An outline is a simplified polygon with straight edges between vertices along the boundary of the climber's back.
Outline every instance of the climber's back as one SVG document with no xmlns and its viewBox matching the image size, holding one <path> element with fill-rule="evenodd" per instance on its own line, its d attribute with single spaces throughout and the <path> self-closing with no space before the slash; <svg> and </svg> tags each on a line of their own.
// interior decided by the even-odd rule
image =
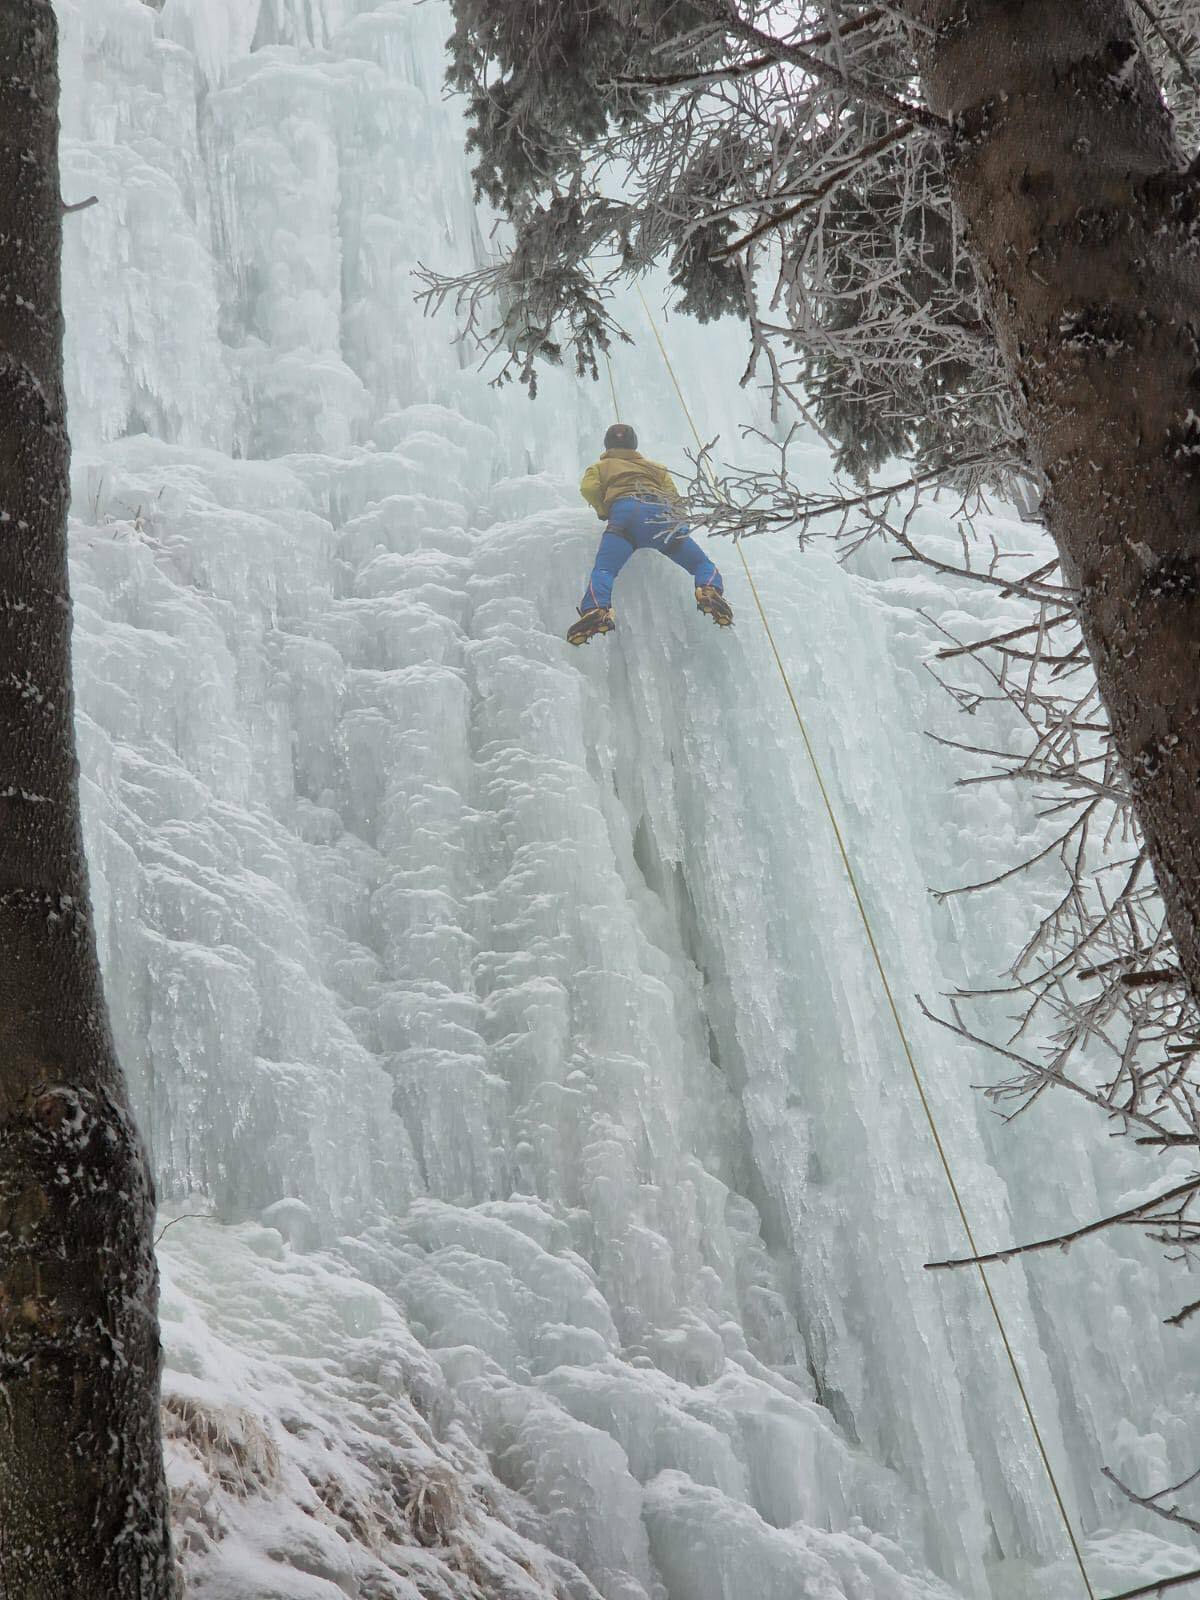
<svg viewBox="0 0 1200 1600">
<path fill-rule="evenodd" d="M 637 439 L 633 428 L 626 424 L 617 424 L 609 428 L 605 436 L 605 450 L 597 462 L 587 468 L 580 485 L 580 492 L 602 520 L 606 520 L 615 501 L 625 497 L 679 500 L 677 488 L 666 467 L 642 455 L 637 448 Z"/>
</svg>

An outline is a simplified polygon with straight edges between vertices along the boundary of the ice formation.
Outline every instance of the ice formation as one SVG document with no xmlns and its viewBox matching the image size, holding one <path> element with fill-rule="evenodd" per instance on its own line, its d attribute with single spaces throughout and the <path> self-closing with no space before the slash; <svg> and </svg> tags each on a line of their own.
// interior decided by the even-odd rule
<svg viewBox="0 0 1200 1600">
<path fill-rule="evenodd" d="M 62 0 L 65 197 L 101 203 L 66 220 L 79 732 L 93 885 L 114 1022 L 161 1180 L 169 1457 L 190 1591 L 205 1600 L 559 1596 L 566 1600 L 1075 1600 L 1080 1584 L 974 1282 L 920 1270 L 961 1242 L 783 695 L 734 562 L 724 560 L 740 626 L 722 635 L 697 616 L 678 572 L 642 557 L 621 578 L 618 634 L 576 653 L 562 641 L 597 529 L 573 487 L 607 420 L 604 391 L 551 374 L 536 405 L 489 380 L 412 301 L 415 264 L 467 266 L 483 252 L 455 107 L 441 97 L 443 8 L 399 0 Z M 1024 926 L 1017 897 L 939 908 L 926 886 L 982 875 L 1035 826 L 1018 798 L 952 788 L 961 770 L 922 735 L 950 719 L 922 665 L 936 640 L 924 611 L 978 622 L 985 606 L 867 552 L 850 572 L 783 539 L 750 552 L 846 827 L 968 1200 L 989 1243 L 1048 1231 L 1171 1175 L 1103 1142 L 1089 1113 L 1058 1103 L 1006 1133 L 967 1087 L 991 1070 L 920 1019 L 908 998 L 995 973 Z M 1191 1554 L 1107 1494 L 1101 1463 L 1147 1485 L 1190 1470 L 1198 1426 L 1193 1334 L 1160 1327 L 1170 1280 L 1137 1243 L 1108 1238 L 999 1277 L 1005 1312 L 1100 1591 L 1186 1568 Z M 736 442 L 738 333 L 671 322 L 668 336 L 705 433 Z M 635 304 L 617 381 L 652 453 L 681 461 L 688 435 Z M 1028 543 L 1030 531 L 997 517 L 997 538 Z M 814 441 L 805 466 L 819 482 L 829 465 Z M 927 511 L 930 539 L 958 537 Z"/>
</svg>

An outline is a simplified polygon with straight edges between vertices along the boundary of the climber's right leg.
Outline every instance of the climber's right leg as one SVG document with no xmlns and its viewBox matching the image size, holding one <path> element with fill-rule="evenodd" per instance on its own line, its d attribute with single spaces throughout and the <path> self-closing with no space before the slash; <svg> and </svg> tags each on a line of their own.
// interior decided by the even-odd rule
<svg viewBox="0 0 1200 1600">
<path fill-rule="evenodd" d="M 724 586 L 720 572 L 702 548 L 686 532 L 681 536 L 677 536 L 665 547 L 667 555 L 693 577 L 698 609 L 710 616 L 719 627 L 731 626 L 733 622 L 732 608 L 724 597 Z"/>
</svg>

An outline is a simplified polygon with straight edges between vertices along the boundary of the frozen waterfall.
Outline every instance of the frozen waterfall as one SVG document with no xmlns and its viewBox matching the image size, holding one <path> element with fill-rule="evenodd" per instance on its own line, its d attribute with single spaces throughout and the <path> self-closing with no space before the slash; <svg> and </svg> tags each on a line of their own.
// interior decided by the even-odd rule
<svg viewBox="0 0 1200 1600">
<path fill-rule="evenodd" d="M 618 633 L 577 653 L 562 641 L 596 536 L 574 486 L 607 421 L 604 390 L 551 373 L 536 404 L 489 380 L 413 302 L 413 267 L 471 265 L 491 224 L 474 212 L 456 107 L 441 96 L 444 7 L 399 0 L 63 0 L 64 198 L 101 201 L 66 221 L 78 718 L 93 888 L 114 1027 L 161 1180 L 169 1462 L 190 1592 L 201 1600 L 536 1600 L 1076 1600 L 1080 1583 L 974 1279 L 921 1271 L 962 1242 L 787 705 L 731 553 L 718 549 L 740 625 L 718 634 L 668 564 L 639 558 L 620 579 Z M 953 786 L 963 769 L 923 733 L 958 728 L 924 666 L 937 641 L 926 612 L 973 626 L 1005 616 L 1004 601 L 953 591 L 868 549 L 847 569 L 782 537 L 749 551 L 838 803 L 968 1201 L 989 1244 L 1052 1231 L 1172 1176 L 1104 1137 L 1088 1109 L 1052 1101 L 1006 1131 L 969 1086 L 995 1074 L 908 1003 L 997 973 L 1025 926 L 1017 893 L 939 906 L 926 888 L 987 875 L 1037 826 L 1019 796 Z M 1108 1237 L 998 1275 L 1004 1310 L 1100 1593 L 1195 1565 L 1193 1554 L 1107 1492 L 1100 1465 L 1157 1485 L 1200 1460 L 1194 1332 L 1162 1328 L 1170 1271 L 1139 1242 Z M 673 322 L 667 334 L 704 432 L 738 449 L 740 331 Z M 617 379 L 651 454 L 681 462 L 688 432 L 634 303 Z M 997 515 L 996 539 L 1027 548 L 1031 530 Z M 928 509 L 928 538 L 956 545 L 954 522 Z M 812 441 L 805 470 L 826 479 L 826 453 Z"/>
</svg>

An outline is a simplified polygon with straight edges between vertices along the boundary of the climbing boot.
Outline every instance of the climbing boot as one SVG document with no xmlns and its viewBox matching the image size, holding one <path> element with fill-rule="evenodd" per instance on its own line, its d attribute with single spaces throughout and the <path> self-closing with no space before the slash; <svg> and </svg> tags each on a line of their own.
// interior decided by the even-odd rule
<svg viewBox="0 0 1200 1600">
<path fill-rule="evenodd" d="M 579 620 L 572 624 L 566 635 L 567 641 L 573 645 L 581 645 L 597 635 L 609 633 L 616 628 L 612 607 L 594 607 L 580 612 Z"/>
<path fill-rule="evenodd" d="M 697 586 L 695 591 L 697 606 L 700 611 L 710 616 L 719 627 L 727 627 L 733 624 L 733 611 L 721 592 L 711 585 Z"/>
</svg>

